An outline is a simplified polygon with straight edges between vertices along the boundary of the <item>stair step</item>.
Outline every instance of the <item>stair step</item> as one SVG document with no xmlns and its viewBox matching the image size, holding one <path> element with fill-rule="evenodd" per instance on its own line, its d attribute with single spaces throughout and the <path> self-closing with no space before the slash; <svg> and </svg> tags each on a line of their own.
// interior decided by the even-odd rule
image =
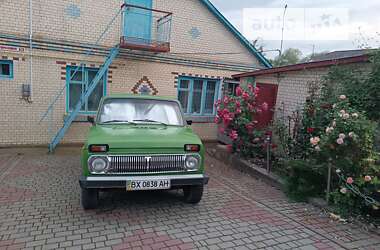
<svg viewBox="0 0 380 250">
<path fill-rule="evenodd" d="M 58 131 L 49 145 L 49 152 L 53 152 L 57 145 L 60 143 L 64 136 L 67 131 L 77 116 L 84 102 L 92 93 L 94 91 L 100 80 L 108 70 L 109 67 L 118 54 L 119 52 L 119 48 L 117 45 L 115 48 L 111 49 L 111 50 L 104 63 L 100 68 L 98 72 L 89 87 L 85 93 L 83 93 L 79 101 L 72 112 L 65 118 L 63 127 Z"/>
</svg>

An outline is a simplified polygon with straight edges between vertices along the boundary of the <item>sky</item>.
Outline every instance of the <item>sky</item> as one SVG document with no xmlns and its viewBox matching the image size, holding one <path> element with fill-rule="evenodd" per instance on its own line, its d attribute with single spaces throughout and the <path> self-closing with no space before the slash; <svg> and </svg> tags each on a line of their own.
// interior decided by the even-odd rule
<svg viewBox="0 0 380 250">
<path fill-rule="evenodd" d="M 285 16 L 285 24 L 283 49 L 292 48 L 297 48 L 301 50 L 304 56 L 314 53 L 329 51 L 356 49 L 363 46 L 376 47 L 380 47 L 380 0 L 287 0 L 210 0 L 233 25 L 237 28 L 251 41 L 258 39 L 258 44 L 264 46 L 264 50 L 276 50 L 280 49 L 281 40 L 282 20 L 285 4 L 288 6 Z M 268 58 L 272 58 L 278 55 L 278 51 L 270 51 L 265 53 Z M 273 19 L 277 21 L 278 25 L 267 25 L 274 23 Z"/>
</svg>

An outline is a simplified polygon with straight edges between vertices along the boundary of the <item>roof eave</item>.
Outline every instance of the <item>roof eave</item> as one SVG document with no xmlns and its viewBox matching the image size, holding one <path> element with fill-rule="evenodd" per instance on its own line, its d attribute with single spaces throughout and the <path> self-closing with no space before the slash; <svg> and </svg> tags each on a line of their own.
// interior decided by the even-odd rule
<svg viewBox="0 0 380 250">
<path fill-rule="evenodd" d="M 213 4 L 208 0 L 200 0 L 217 18 L 220 22 L 221 21 L 224 26 L 233 33 L 236 38 L 260 61 L 264 66 L 268 68 L 272 68 L 272 66 L 270 62 L 258 51 L 256 49 L 236 28 L 229 22 L 227 18 L 225 18 Z"/>
<path fill-rule="evenodd" d="M 336 65 L 348 64 L 355 63 L 364 62 L 368 62 L 369 60 L 369 56 L 367 55 L 360 55 L 362 56 L 357 56 L 353 57 L 337 59 L 321 61 L 304 63 L 290 65 L 272 68 L 268 69 L 264 69 L 250 72 L 238 74 L 232 76 L 233 78 L 238 79 L 244 77 L 251 77 L 255 76 L 272 74 L 279 73 L 309 69 L 328 67 Z"/>
</svg>

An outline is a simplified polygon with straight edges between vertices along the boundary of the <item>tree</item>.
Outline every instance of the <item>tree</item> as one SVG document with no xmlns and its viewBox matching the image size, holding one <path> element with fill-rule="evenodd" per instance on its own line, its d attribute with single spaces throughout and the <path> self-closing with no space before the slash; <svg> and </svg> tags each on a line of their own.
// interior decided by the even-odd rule
<svg viewBox="0 0 380 250">
<path fill-rule="evenodd" d="M 324 78 L 325 99 L 332 98 L 335 96 L 343 94 L 348 97 L 352 106 L 358 110 L 366 113 L 367 117 L 374 121 L 380 122 L 380 77 L 380 50 L 374 50 L 368 54 L 371 61 L 370 68 L 364 69 L 356 65 L 347 65 L 346 67 L 338 66 L 332 67 Z"/>
<path fill-rule="evenodd" d="M 274 60 L 271 60 L 272 65 L 276 67 L 281 66 L 289 65 L 298 63 L 300 62 L 302 57 L 302 52 L 298 49 L 294 48 L 290 48 L 284 51 L 281 56 L 277 56 Z"/>
</svg>

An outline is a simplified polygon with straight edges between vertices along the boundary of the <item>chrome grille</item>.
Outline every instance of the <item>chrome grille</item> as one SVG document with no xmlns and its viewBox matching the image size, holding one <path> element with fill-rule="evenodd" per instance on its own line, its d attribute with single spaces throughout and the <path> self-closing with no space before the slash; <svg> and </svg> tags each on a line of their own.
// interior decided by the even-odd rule
<svg viewBox="0 0 380 250">
<path fill-rule="evenodd" d="M 139 173 L 149 173 L 172 172 L 178 172 L 185 171 L 185 155 L 162 155 L 140 156 L 135 156 L 130 155 L 126 156 L 109 156 L 110 164 L 107 173 L 114 174 Z"/>
</svg>

